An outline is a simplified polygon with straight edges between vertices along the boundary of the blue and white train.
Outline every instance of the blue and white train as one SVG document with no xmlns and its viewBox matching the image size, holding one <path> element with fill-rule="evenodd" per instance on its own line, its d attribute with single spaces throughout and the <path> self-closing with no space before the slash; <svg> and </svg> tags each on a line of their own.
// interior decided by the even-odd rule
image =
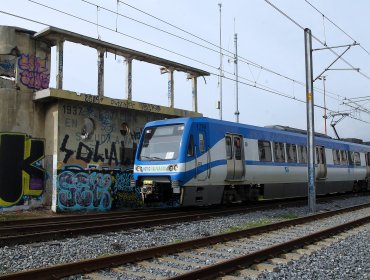
<svg viewBox="0 0 370 280">
<path fill-rule="evenodd" d="M 200 117 L 198 118 L 179 118 L 150 122 L 144 127 L 135 158 L 133 185 L 140 186 L 144 202 L 165 202 L 177 198 L 181 206 L 220 204 L 255 200 L 259 198 L 280 198 L 300 196 L 307 196 L 307 136 L 304 131 L 285 127 L 259 127 Z M 315 162 L 316 194 L 365 190 L 370 189 L 370 145 L 352 143 L 333 139 L 324 135 L 316 135 L 315 140 Z"/>
</svg>

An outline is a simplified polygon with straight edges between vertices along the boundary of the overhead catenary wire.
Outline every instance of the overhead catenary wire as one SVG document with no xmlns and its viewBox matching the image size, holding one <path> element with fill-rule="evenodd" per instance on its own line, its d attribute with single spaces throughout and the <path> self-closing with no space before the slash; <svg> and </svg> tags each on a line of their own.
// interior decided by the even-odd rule
<svg viewBox="0 0 370 280">
<path fill-rule="evenodd" d="M 238 60 L 248 65 L 250 71 L 251 75 L 256 82 L 262 70 L 278 76 L 282 78 L 286 79 L 305 87 L 305 83 L 301 82 L 289 77 L 270 69 L 256 63 L 248 59 L 242 57 L 238 54 Z M 99 6 L 102 9 L 114 14 L 118 17 L 119 16 L 123 17 L 146 26 L 157 30 L 188 42 L 204 48 L 214 52 L 218 53 L 219 51 L 185 38 L 181 36 L 146 23 L 133 18 L 114 11 L 102 6 Z M 173 24 L 151 14 L 119 0 L 116 2 L 121 3 L 127 6 L 153 18 L 159 21 L 177 29 L 202 41 L 215 47 L 220 48 L 219 46 L 203 38 Z M 341 101 L 340 96 L 343 100 L 345 97 L 338 94 L 326 91 L 327 96 L 337 101 Z M 224 54 L 226 56 L 231 59 L 234 59 L 234 55 L 232 52 L 221 47 L 221 51 L 231 54 L 230 55 Z M 258 77 L 254 79 L 254 75 L 250 68 L 249 67 L 252 66 L 259 69 Z M 90 2 L 86 0 L 81 0 L 81 1 L 94 6 L 98 6 L 98 5 Z M 323 90 L 315 87 L 315 88 L 319 93 L 323 94 Z M 30 0 L 29 1 L 39 4 L 38 2 Z"/>
<path fill-rule="evenodd" d="M 116 32 L 122 35 L 127 36 L 131 38 L 150 45 L 167 51 L 183 57 L 205 65 L 214 69 L 218 69 L 218 68 L 198 60 L 191 58 L 170 50 L 166 49 L 162 47 L 135 37 L 121 32 L 119 32 L 113 29 L 100 24 L 98 24 L 98 27 L 106 29 L 113 32 Z M 306 102 L 295 97 L 290 96 L 286 94 L 259 84 L 254 81 L 251 81 L 245 78 L 243 78 L 253 83 L 251 84 L 239 81 L 242 84 L 259 89 L 266 92 L 272 93 L 278 95 L 295 100 L 299 102 Z M 91 24 L 96 25 L 96 23 L 82 18 L 78 16 L 44 5 L 46 7 L 75 18 L 86 22 Z M 1 13 L 16 17 L 39 24 L 47 26 L 51 25 L 43 22 L 34 20 L 24 17 L 16 15 L 2 11 L 0 11 Z M 225 76 L 226 79 L 235 81 L 236 80 Z M 215 76 L 219 76 L 218 74 L 210 73 Z M 316 107 L 323 108 L 323 107 L 316 105 Z M 327 109 L 331 111 L 336 112 L 338 111 Z M 234 73 L 225 72 L 232 75 Z M 30 0 L 32 2 L 38 3 Z M 359 120 L 365 122 L 367 121 Z"/>
<path fill-rule="evenodd" d="M 327 49 L 337 57 L 340 57 L 340 60 L 341 60 L 346 64 L 353 70 L 356 70 L 357 74 L 358 73 L 370 81 L 370 77 L 361 71 L 357 68 L 355 68 L 352 64 L 342 57 L 336 52 L 333 49 L 329 48 Z M 279 8 L 268 0 L 263 0 L 267 3 L 281 14 L 288 19 L 297 26 L 301 29 L 304 30 L 305 28 L 296 21 L 294 19 L 284 12 Z M 325 46 L 325 43 L 323 42 L 317 37 L 312 34 L 312 38 L 313 38 L 322 45 Z"/>
<path fill-rule="evenodd" d="M 343 33 L 352 40 L 353 40 L 354 43 L 358 43 L 358 41 L 356 40 L 350 35 L 345 31 L 329 18 L 322 12 L 320 10 L 307 0 L 304 0 L 305 2 L 320 14 L 327 20 Z M 370 52 L 364 47 L 360 44 L 359 43 L 360 48 L 364 50 L 369 56 L 370 54 Z"/>
</svg>

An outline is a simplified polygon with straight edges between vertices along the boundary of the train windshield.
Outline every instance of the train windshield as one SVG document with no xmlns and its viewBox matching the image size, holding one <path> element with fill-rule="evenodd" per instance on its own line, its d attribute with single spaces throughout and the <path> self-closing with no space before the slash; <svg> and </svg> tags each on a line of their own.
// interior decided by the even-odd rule
<svg viewBox="0 0 370 280">
<path fill-rule="evenodd" d="M 177 158 L 178 156 L 180 144 L 184 128 L 184 124 L 175 124 L 177 125 L 172 125 L 153 127 L 146 128 L 144 132 L 144 137 L 142 145 L 140 150 L 139 157 L 140 161 L 149 161 L 153 160 L 157 161 L 164 160 L 172 160 Z"/>
</svg>

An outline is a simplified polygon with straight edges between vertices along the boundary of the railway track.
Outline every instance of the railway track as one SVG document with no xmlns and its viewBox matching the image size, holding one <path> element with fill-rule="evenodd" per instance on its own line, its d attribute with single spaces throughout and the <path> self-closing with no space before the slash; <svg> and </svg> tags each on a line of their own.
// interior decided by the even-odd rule
<svg viewBox="0 0 370 280">
<path fill-rule="evenodd" d="M 245 206 L 201 209 L 197 208 L 177 209 L 155 210 L 143 210 L 123 212 L 77 215 L 21 220 L 0 222 L 0 246 L 8 246 L 33 242 L 55 240 L 78 235 L 88 235 L 106 232 L 125 230 L 136 228 L 153 226 L 206 219 L 213 217 L 230 215 L 238 213 L 246 213 L 249 211 L 263 210 L 267 209 L 302 205 L 306 203 L 306 199 L 290 199 L 288 200 L 277 200 L 265 201 L 249 206 Z M 334 198 L 332 197 L 319 198 L 322 201 Z"/>
<path fill-rule="evenodd" d="M 124 276 L 151 279 L 214 279 L 223 275 L 228 274 L 272 258 L 329 237 L 357 226 L 370 223 L 370 203 L 352 207 L 318 214 L 250 229 L 223 234 L 136 251 L 67 264 L 4 275 L 0 276 L 0 280 L 27 279 L 57 279 L 71 275 L 84 275 L 92 278 L 111 279 Z M 350 221 L 343 224 L 343 220 Z M 108 272 L 105 268 L 111 268 Z M 97 271 L 104 268 L 104 271 Z"/>
</svg>

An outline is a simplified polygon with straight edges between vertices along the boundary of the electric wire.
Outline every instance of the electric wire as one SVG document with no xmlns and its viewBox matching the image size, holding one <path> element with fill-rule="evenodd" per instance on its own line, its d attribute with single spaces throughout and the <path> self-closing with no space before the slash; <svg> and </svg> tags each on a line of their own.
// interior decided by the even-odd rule
<svg viewBox="0 0 370 280">
<path fill-rule="evenodd" d="M 256 82 L 258 79 L 262 70 L 271 73 L 280 77 L 291 81 L 300 85 L 304 87 L 305 83 L 301 82 L 270 69 L 260 65 L 252 61 L 242 57 L 238 55 L 239 61 L 240 61 L 248 65 L 251 75 Z M 159 28 L 146 23 L 135 19 L 114 11 L 90 2 L 85 0 L 80 0 L 86 3 L 98 7 L 116 15 L 117 17 L 120 16 L 141 24 L 154 29 L 183 40 L 214 52 L 219 52 L 219 51 L 185 38 L 181 36 L 175 34 Z M 122 3 L 138 11 L 156 19 L 192 36 L 205 42 L 213 46 L 221 48 L 215 44 L 196 35 L 172 24 L 167 21 L 161 19 L 131 5 L 125 3 L 119 0 L 116 1 Z M 337 102 L 342 100 L 336 96 L 340 95 L 327 91 L 326 93 L 328 97 L 336 100 Z M 224 55 L 231 59 L 235 58 L 232 53 L 232 52 L 222 48 L 220 49 L 224 51 Z M 251 66 L 260 69 L 257 79 L 256 79 L 251 69 L 249 67 Z M 315 88 L 319 93 L 323 94 L 323 90 L 315 87 Z M 226 51 L 232 55 L 225 54 Z M 29 0 L 32 2 L 38 3 L 37 2 Z M 343 100 L 344 96 L 341 96 Z"/>
<path fill-rule="evenodd" d="M 304 0 L 304 1 L 320 14 L 336 27 L 338 29 L 348 37 L 356 43 L 358 42 L 350 35 L 346 32 L 340 27 L 330 19 L 324 14 L 316 7 L 311 3 L 307 0 Z M 369 56 L 370 54 L 370 52 L 360 44 L 359 43 L 360 48 L 362 48 Z"/>
<path fill-rule="evenodd" d="M 357 74 L 358 73 L 367 79 L 370 80 L 370 77 L 361 71 L 357 68 L 355 68 L 352 64 L 342 57 L 340 57 L 340 55 L 332 49 L 330 48 L 327 49 L 332 53 L 337 57 L 338 57 L 353 70 L 356 70 Z M 281 14 L 284 16 L 301 29 L 304 30 L 306 29 L 291 17 L 280 9 L 275 5 L 273 4 L 268 0 L 263 0 L 267 3 Z M 313 38 L 322 45 L 325 46 L 325 43 L 323 42 L 317 37 L 312 34 L 312 38 Z"/>
<path fill-rule="evenodd" d="M 145 41 L 132 36 L 115 30 L 100 24 L 98 24 L 80 17 L 57 9 L 31 0 L 30 1 L 63 14 L 67 15 L 86 22 L 108 30 L 114 32 L 116 32 L 120 34 L 150 45 L 183 57 L 194 61 L 212 68 L 218 70 L 218 68 L 203 62 L 183 55 L 154 44 Z M 238 81 L 238 82 L 247 86 L 255 88 L 267 92 L 287 98 L 294 100 L 298 102 L 305 103 L 305 101 L 278 91 L 271 88 L 264 86 L 266 85 L 261 85 L 254 81 L 241 77 L 242 80 L 247 80 L 253 84 L 251 84 L 244 82 Z M 34 20 L 24 17 L 3 11 L 0 10 L 0 13 L 19 18 L 28 21 L 47 26 L 51 26 L 50 25 L 40 21 Z M 225 76 L 223 77 L 232 81 L 236 81 L 235 79 Z M 329 111 L 334 112 L 338 112 L 329 108 L 325 108 Z M 357 120 L 370 124 L 370 122 L 358 119 Z M 219 76 L 219 74 L 209 72 L 214 76 Z M 324 107 L 317 105 L 314 106 L 316 107 L 324 109 Z M 234 74 L 226 71 L 224 72 L 228 74 L 232 75 Z"/>
</svg>

